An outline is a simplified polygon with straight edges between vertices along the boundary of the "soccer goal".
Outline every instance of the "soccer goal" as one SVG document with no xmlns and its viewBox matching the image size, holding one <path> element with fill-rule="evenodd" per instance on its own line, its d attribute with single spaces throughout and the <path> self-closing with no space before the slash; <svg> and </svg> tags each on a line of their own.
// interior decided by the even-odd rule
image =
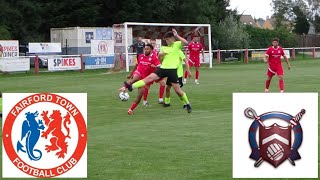
<svg viewBox="0 0 320 180">
<path fill-rule="evenodd" d="M 186 39 L 190 43 L 194 35 L 200 36 L 200 42 L 204 45 L 205 57 L 201 59 L 201 63 L 205 64 L 209 64 L 209 67 L 212 68 L 212 53 L 211 32 L 211 28 L 210 24 L 185 24 L 163 23 L 150 23 L 130 22 L 126 22 L 122 24 L 117 24 L 113 25 L 114 36 L 115 42 L 115 54 L 119 54 L 122 58 L 115 58 L 122 62 L 115 62 L 115 64 L 120 64 L 123 69 L 128 72 L 130 67 L 134 65 L 136 58 L 135 50 L 129 47 L 136 42 L 136 38 L 139 36 L 143 37 L 143 42 L 149 43 L 151 38 L 156 40 L 156 50 L 159 50 L 164 34 L 174 28 L 178 31 L 179 35 Z"/>
</svg>

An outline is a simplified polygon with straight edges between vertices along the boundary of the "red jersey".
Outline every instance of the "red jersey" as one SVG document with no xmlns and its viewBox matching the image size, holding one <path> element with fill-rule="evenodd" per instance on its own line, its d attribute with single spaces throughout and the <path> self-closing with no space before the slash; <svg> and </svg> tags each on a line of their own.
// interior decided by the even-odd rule
<svg viewBox="0 0 320 180">
<path fill-rule="evenodd" d="M 201 43 L 197 42 L 191 42 L 191 44 L 190 42 L 188 46 L 187 49 L 188 47 L 190 57 L 200 57 L 200 52 L 202 51 L 203 47 Z"/>
<path fill-rule="evenodd" d="M 160 64 L 160 62 L 157 56 L 157 55 L 152 52 L 149 56 L 147 56 L 144 54 L 139 55 L 138 60 L 137 58 L 138 65 L 136 70 L 140 73 L 146 76 L 154 72 L 154 68 L 151 65 L 159 66 Z"/>
<path fill-rule="evenodd" d="M 283 48 L 279 46 L 276 48 L 275 48 L 272 46 L 268 48 L 265 54 L 269 56 L 268 61 L 270 68 L 272 65 L 272 67 L 276 66 L 281 65 L 281 56 L 285 56 Z"/>
</svg>

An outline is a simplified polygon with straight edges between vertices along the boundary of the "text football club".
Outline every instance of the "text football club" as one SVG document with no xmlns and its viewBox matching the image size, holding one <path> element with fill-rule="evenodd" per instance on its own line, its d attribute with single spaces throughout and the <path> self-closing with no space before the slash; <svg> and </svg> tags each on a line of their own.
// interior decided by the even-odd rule
<svg viewBox="0 0 320 180">
<path fill-rule="evenodd" d="M 86 94 L 74 93 L 61 94 L 45 93 L 32 94 L 14 93 L 3 93 L 3 103 L 4 107 L 3 111 L 4 117 L 2 137 L 3 139 L 3 177 L 36 177 L 40 178 L 63 177 L 87 177 L 87 127 L 86 123 L 87 109 L 87 98 Z"/>
</svg>

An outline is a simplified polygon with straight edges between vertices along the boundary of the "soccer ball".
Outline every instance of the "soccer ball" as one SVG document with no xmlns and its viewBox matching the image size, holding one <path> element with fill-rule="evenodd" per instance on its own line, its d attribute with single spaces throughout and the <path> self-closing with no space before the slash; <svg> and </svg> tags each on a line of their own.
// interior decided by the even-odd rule
<svg viewBox="0 0 320 180">
<path fill-rule="evenodd" d="M 121 101 L 127 101 L 129 98 L 130 97 L 128 93 L 126 92 L 120 92 L 119 97 Z"/>
</svg>

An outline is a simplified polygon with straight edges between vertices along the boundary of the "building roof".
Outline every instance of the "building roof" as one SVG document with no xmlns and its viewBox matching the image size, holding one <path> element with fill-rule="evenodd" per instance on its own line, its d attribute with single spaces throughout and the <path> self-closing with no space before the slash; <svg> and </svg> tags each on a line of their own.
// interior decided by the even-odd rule
<svg viewBox="0 0 320 180">
<path fill-rule="evenodd" d="M 241 15 L 240 19 L 240 23 L 241 22 L 246 25 L 250 25 L 256 27 L 256 23 L 252 16 L 250 15 Z"/>
</svg>

